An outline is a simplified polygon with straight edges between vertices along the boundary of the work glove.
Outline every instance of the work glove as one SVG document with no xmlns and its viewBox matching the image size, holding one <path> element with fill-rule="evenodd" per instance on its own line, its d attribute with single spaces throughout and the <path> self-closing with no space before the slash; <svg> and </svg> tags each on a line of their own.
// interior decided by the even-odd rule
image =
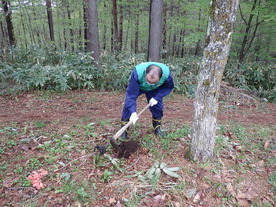
<svg viewBox="0 0 276 207">
<path fill-rule="evenodd" d="M 132 122 L 133 126 L 135 124 L 139 117 L 138 116 L 136 112 L 133 112 L 130 117 L 130 120 L 128 121 Z"/>
<path fill-rule="evenodd" d="M 152 98 L 151 98 L 149 102 L 151 106 L 151 107 L 157 104 L 158 102 L 156 99 Z"/>
</svg>

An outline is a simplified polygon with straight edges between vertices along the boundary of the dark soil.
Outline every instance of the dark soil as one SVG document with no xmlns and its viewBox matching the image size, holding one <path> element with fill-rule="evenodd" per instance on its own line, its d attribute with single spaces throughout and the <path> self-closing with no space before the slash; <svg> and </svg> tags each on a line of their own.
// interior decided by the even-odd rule
<svg viewBox="0 0 276 207">
<path fill-rule="evenodd" d="M 140 145 L 139 144 L 138 142 L 132 141 L 123 141 L 119 146 L 118 158 L 127 158 L 127 159 L 129 158 L 131 154 L 135 153 L 138 149 Z"/>
</svg>

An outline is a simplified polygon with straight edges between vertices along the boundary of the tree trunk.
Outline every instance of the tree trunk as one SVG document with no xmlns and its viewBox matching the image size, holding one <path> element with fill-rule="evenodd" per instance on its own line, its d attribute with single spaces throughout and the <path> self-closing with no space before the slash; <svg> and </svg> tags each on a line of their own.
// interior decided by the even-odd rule
<svg viewBox="0 0 276 207">
<path fill-rule="evenodd" d="M 70 7 L 69 3 L 66 2 L 67 13 L 69 24 L 68 22 L 69 26 L 70 37 L 71 49 L 73 51 L 75 50 L 74 43 L 74 33 L 72 27 L 72 21 Z"/>
<path fill-rule="evenodd" d="M 167 56 L 167 42 L 166 44 L 167 38 L 167 3 L 164 2 L 163 9 L 163 29 L 162 27 L 163 36 L 162 51 L 161 56 L 162 54 L 162 58 L 166 58 Z"/>
<path fill-rule="evenodd" d="M 119 44 L 118 49 L 120 51 L 122 50 L 123 42 L 123 13 L 122 0 L 121 1 L 121 3 L 119 7 L 119 25 L 118 40 Z"/>
<path fill-rule="evenodd" d="M 48 21 L 50 36 L 50 40 L 52 41 L 56 40 L 54 38 L 54 31 L 53 20 L 52 9 L 51 4 L 51 0 L 46 0 L 46 4 L 47 12 Z"/>
<path fill-rule="evenodd" d="M 6 46 L 5 41 L 6 37 L 5 39 L 5 34 L 2 23 L 0 20 L 0 48 L 5 48 L 5 44 Z"/>
<path fill-rule="evenodd" d="M 236 18 L 236 11 L 238 6 L 239 0 L 211 0 L 210 13 L 205 47 L 201 66 L 200 70 L 198 83 L 195 96 L 194 109 L 195 109 L 192 127 L 192 133 L 191 156 L 194 161 L 205 162 L 212 158 L 215 141 L 216 124 L 218 109 L 218 99 L 222 77 L 229 53 L 232 38 L 233 28 Z"/>
<path fill-rule="evenodd" d="M 199 9 L 198 20 L 199 24 L 198 22 L 198 27 L 197 32 L 200 33 L 201 23 L 201 15 L 202 11 L 201 10 L 201 6 Z M 200 40 L 198 40 L 196 44 L 194 55 L 197 56 L 198 56 L 198 54 L 200 50 Z"/>
<path fill-rule="evenodd" d="M 88 40 L 87 33 L 88 33 L 87 30 L 87 23 L 88 19 L 87 14 L 88 0 L 84 0 L 83 3 L 83 11 L 84 27 L 84 43 L 85 51 L 87 51 L 87 44 Z"/>
<path fill-rule="evenodd" d="M 137 54 L 139 49 L 138 45 L 139 43 L 139 13 L 137 12 L 136 16 L 136 20 L 134 21 L 136 21 L 134 33 L 135 33 L 134 36 L 134 50 L 135 54 Z"/>
<path fill-rule="evenodd" d="M 160 60 L 160 51 L 162 44 L 162 18 L 163 4 L 163 0 L 151 0 L 150 7 L 150 20 L 149 36 L 148 55 L 148 60 L 153 61 L 159 62 Z"/>
<path fill-rule="evenodd" d="M 98 0 L 88 0 L 88 40 L 89 38 L 88 47 L 88 51 L 92 52 L 92 57 L 94 58 L 96 67 L 99 68 L 100 62 L 100 58 L 99 39 L 98 20 L 97 1 Z"/>
<path fill-rule="evenodd" d="M 13 24 L 11 18 L 12 11 L 10 9 L 9 11 L 10 4 L 9 6 L 9 1 L 6 1 L 2 0 L 3 10 L 4 10 L 4 14 L 6 21 L 8 34 L 9 40 L 9 45 L 11 46 L 15 46 L 15 40 L 13 28 Z"/>
<path fill-rule="evenodd" d="M 112 11 L 113 17 L 113 39 L 112 37 L 113 41 L 113 51 L 117 52 L 119 50 L 119 46 L 118 41 L 119 41 L 118 32 L 118 25 L 117 10 L 117 0 L 113 0 L 113 7 Z"/>
<path fill-rule="evenodd" d="M 259 21 L 259 16 L 260 0 L 259 1 L 259 8 L 256 9 L 258 1 L 259 0 L 254 0 L 251 10 L 251 12 L 248 21 L 245 20 L 242 13 L 241 8 L 242 7 L 239 7 L 240 13 L 243 20 L 246 25 L 246 29 L 245 30 L 243 39 L 239 55 L 239 64 L 241 64 L 243 62 L 246 55 L 251 47 L 252 43 L 255 38 L 258 27 L 263 21 Z M 252 25 L 253 19 L 256 14 L 256 23 L 253 27 Z M 254 27 L 254 31 L 250 35 L 251 28 Z M 257 12 L 254 11 L 257 10 Z"/>
</svg>

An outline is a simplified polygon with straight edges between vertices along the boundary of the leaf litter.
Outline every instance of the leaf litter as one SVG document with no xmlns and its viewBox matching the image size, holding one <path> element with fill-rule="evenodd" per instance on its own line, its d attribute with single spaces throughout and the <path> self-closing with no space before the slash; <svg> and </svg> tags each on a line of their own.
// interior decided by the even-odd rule
<svg viewBox="0 0 276 207">
<path fill-rule="evenodd" d="M 89 150 L 89 145 L 96 145 L 98 141 L 107 141 L 106 137 L 112 136 L 114 130 L 120 127 L 118 119 L 124 99 L 124 93 L 120 94 L 93 92 L 83 90 L 49 97 L 54 105 L 34 94 L 23 94 L 15 99 L 5 98 L 0 99 L 1 117 L 0 124 L 5 127 L 18 123 L 9 133 L 13 133 L 16 145 L 7 148 L 0 158 L 5 173 L 2 184 L 0 205 L 10 203 L 26 202 L 34 200 L 39 205 L 45 203 L 45 194 L 51 198 L 50 205 L 62 205 L 67 206 L 75 204 L 81 206 L 86 203 L 87 189 L 79 185 L 85 181 L 94 186 L 97 190 L 91 194 L 90 204 L 96 206 L 100 204 L 104 206 L 124 206 L 137 196 L 145 195 L 136 206 L 161 206 L 170 203 L 175 206 L 219 206 L 231 203 L 242 206 L 249 206 L 253 203 L 273 206 L 275 194 L 272 190 L 272 185 L 268 182 L 269 178 L 275 171 L 275 167 L 268 162 L 275 154 L 275 140 L 271 137 L 266 140 L 260 139 L 262 149 L 258 150 L 249 149 L 239 140 L 237 132 L 229 130 L 223 135 L 229 138 L 226 146 L 224 145 L 217 157 L 217 162 L 202 166 L 190 162 L 177 154 L 184 149 L 176 148 L 169 152 L 163 151 L 167 158 L 161 160 L 170 166 L 175 166 L 174 159 L 178 159 L 177 165 L 183 168 L 177 172 L 181 177 L 161 176 L 155 187 L 148 181 L 144 183 L 138 179 L 139 175 L 144 175 L 154 163 L 152 151 L 140 146 L 126 159 L 122 159 L 127 170 L 122 169 L 121 163 L 112 156 L 103 162 L 102 166 L 95 167 L 94 162 L 96 154 Z M 41 147 L 58 145 L 62 148 L 62 142 L 52 140 L 49 135 L 42 135 L 44 131 L 63 133 L 70 142 L 70 147 L 65 147 L 69 156 L 64 157 L 64 153 L 55 152 L 56 163 L 52 165 L 44 164 L 43 168 L 49 172 L 48 176 L 44 175 L 42 171 L 36 170 L 31 171 L 30 178 L 33 188 L 25 187 L 19 181 L 20 170 L 19 165 L 29 172 L 25 166 L 32 157 L 42 157 L 42 162 L 48 159 L 47 151 L 42 151 Z M 230 114 L 224 113 L 219 114 L 218 118 L 221 123 L 229 124 L 229 118 L 234 122 L 242 123 L 246 126 L 257 124 L 261 126 L 271 126 L 275 121 L 275 105 L 267 104 L 265 111 L 254 111 L 251 106 L 238 106 Z M 175 94 L 173 98 L 168 97 L 165 112 L 169 112 L 164 117 L 164 126 L 167 127 L 171 125 L 175 128 L 182 127 L 178 120 L 189 125 L 192 119 L 192 100 L 187 99 L 183 101 L 183 97 Z M 150 113 L 145 112 L 145 116 L 141 117 L 138 137 L 140 145 L 144 135 L 150 133 Z M 81 118 L 83 123 L 94 123 L 90 127 L 96 128 L 92 134 L 84 135 L 76 126 L 80 124 Z M 37 130 L 34 125 L 28 124 L 37 121 L 42 121 L 48 124 L 39 130 L 43 139 L 37 140 L 30 134 Z M 121 173 L 113 173 L 109 183 L 102 183 L 99 178 L 107 168 Z M 70 186 L 70 182 L 74 185 L 79 186 L 66 193 L 61 188 L 64 183 Z M 105 127 L 101 127 L 98 123 L 108 118 L 112 123 Z M 88 147 L 88 149 L 78 149 L 74 143 Z M 73 101 L 72 97 L 79 97 L 81 104 Z M 74 136 L 67 136 L 72 129 L 76 130 Z M 20 127 L 24 132 L 24 136 L 19 135 Z M 21 160 L 14 159 L 21 153 Z M 189 139 L 179 140 L 186 144 Z M 142 98 L 137 102 L 144 102 L 146 98 Z M 7 135 L 2 129 L 0 135 Z M 23 175 L 27 181 L 29 175 Z M 93 103 L 86 101 L 93 98 Z M 9 159 L 8 168 L 4 168 L 7 163 Z M 159 151 L 164 149 L 155 146 Z M 132 177 L 136 171 L 138 176 Z M 123 175 L 130 175 L 129 179 Z M 249 112 L 250 116 L 244 115 Z M 59 167 L 61 162 L 63 167 Z"/>
</svg>

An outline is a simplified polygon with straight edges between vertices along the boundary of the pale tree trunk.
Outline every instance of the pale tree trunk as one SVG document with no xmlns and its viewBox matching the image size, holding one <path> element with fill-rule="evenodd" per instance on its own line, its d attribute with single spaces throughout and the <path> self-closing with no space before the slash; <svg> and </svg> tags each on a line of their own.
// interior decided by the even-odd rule
<svg viewBox="0 0 276 207">
<path fill-rule="evenodd" d="M 88 0 L 88 11 L 87 9 L 88 15 L 88 32 L 87 34 L 89 42 L 88 42 L 87 46 L 87 50 L 91 52 L 92 52 L 92 57 L 94 58 L 96 67 L 99 68 L 100 62 L 100 58 L 99 39 L 98 20 L 97 1 L 98 0 Z"/>
<path fill-rule="evenodd" d="M 150 13 L 150 23 L 149 36 L 148 55 L 148 60 L 152 61 L 156 61 L 156 62 L 160 61 L 160 51 L 162 44 L 162 18 L 163 4 L 163 0 L 151 0 Z"/>
<path fill-rule="evenodd" d="M 192 133 L 191 156 L 194 161 L 203 162 L 210 160 L 213 156 L 213 152 L 215 141 L 215 137 L 218 108 L 218 99 L 222 77 L 229 53 L 230 45 L 231 45 L 233 29 L 236 18 L 236 13 L 239 2 L 239 0 L 212 0 L 211 2 L 208 28 L 207 32 L 206 45 L 204 51 L 203 58 L 199 75 L 197 88 L 196 90 L 194 106 L 194 116 L 192 128 Z"/>
</svg>

